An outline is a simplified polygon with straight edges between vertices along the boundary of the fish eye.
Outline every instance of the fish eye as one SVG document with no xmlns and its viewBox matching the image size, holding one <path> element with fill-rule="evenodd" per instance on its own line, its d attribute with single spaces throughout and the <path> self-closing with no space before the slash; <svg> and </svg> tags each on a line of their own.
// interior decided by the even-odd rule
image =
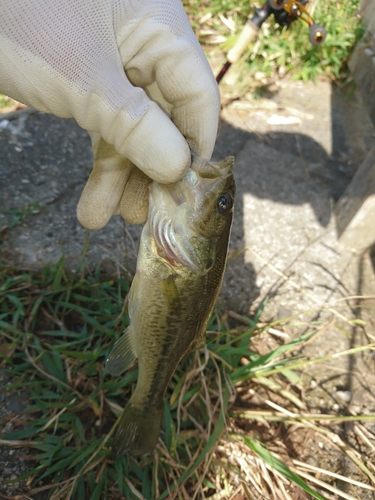
<svg viewBox="0 0 375 500">
<path fill-rule="evenodd" d="M 227 193 L 226 193 L 222 195 L 221 195 L 217 202 L 217 205 L 219 212 L 223 214 L 231 209 L 233 205 L 233 200 L 231 196 Z"/>
</svg>

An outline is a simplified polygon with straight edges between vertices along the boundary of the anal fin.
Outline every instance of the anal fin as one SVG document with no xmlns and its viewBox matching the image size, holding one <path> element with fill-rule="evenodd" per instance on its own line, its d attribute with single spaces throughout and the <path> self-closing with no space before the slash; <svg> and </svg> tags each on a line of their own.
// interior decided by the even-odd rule
<svg viewBox="0 0 375 500">
<path fill-rule="evenodd" d="M 121 374 L 133 364 L 137 357 L 134 351 L 131 341 L 131 327 L 128 327 L 120 338 L 115 344 L 112 350 L 108 356 L 106 360 L 106 369 L 111 375 L 116 376 Z"/>
</svg>

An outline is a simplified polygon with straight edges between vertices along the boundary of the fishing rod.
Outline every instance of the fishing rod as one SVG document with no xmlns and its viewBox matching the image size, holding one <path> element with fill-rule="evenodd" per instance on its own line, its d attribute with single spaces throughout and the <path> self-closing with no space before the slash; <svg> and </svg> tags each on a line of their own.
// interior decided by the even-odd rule
<svg viewBox="0 0 375 500">
<path fill-rule="evenodd" d="M 220 82 L 232 64 L 238 61 L 244 51 L 251 42 L 255 39 L 262 24 L 273 14 L 277 23 L 281 26 L 289 26 L 298 19 L 308 24 L 309 28 L 309 37 L 310 41 L 313 45 L 318 46 L 322 44 L 326 37 L 326 30 L 321 26 L 315 23 L 313 18 L 308 12 L 306 6 L 310 0 L 267 0 L 263 6 L 255 9 L 255 15 L 251 18 L 249 17 L 234 47 L 228 53 L 226 62 L 216 77 L 217 84 Z"/>
</svg>

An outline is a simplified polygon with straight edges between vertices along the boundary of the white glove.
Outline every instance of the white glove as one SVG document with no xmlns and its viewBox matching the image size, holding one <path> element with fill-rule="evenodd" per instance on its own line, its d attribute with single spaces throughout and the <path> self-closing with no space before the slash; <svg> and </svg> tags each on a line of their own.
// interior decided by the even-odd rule
<svg viewBox="0 0 375 500">
<path fill-rule="evenodd" d="M 147 186 L 151 178 L 163 183 L 176 182 L 190 165 L 190 149 L 202 157 L 210 158 L 216 137 L 220 102 L 217 86 L 207 61 L 193 33 L 180 0 L 2 0 L 0 15 L 0 91 L 36 109 L 63 117 L 74 117 L 80 126 L 89 131 L 93 142 L 94 168 L 79 202 L 78 215 L 80 221 L 86 228 L 97 229 L 104 226 L 112 215 L 121 211 L 122 216 L 131 222 L 143 222 L 147 216 Z"/>
</svg>

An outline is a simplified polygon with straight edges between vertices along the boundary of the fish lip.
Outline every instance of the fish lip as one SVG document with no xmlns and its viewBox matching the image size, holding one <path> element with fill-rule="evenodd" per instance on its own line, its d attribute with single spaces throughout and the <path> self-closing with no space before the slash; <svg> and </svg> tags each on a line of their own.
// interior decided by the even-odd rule
<svg viewBox="0 0 375 500">
<path fill-rule="evenodd" d="M 235 161 L 235 156 L 230 156 L 226 158 L 218 163 L 211 162 L 199 157 L 192 152 L 191 153 L 191 169 L 195 172 L 201 177 L 205 179 L 212 179 L 219 178 L 223 179 L 228 176 L 232 174 L 232 168 Z"/>
</svg>

